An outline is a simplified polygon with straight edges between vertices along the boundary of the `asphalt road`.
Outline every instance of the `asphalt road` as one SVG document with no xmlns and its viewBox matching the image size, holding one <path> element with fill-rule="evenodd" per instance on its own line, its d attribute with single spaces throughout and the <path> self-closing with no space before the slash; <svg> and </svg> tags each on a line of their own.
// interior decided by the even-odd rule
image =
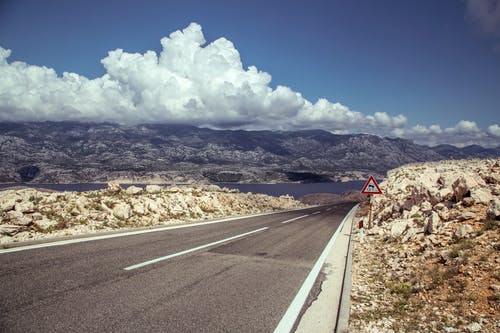
<svg viewBox="0 0 500 333">
<path fill-rule="evenodd" d="M 240 219 L 226 222 L 50 247 L 0 254 L 0 332 L 273 332 L 325 246 L 353 204 L 344 204 Z M 151 263 L 156 257 L 164 260 Z"/>
</svg>

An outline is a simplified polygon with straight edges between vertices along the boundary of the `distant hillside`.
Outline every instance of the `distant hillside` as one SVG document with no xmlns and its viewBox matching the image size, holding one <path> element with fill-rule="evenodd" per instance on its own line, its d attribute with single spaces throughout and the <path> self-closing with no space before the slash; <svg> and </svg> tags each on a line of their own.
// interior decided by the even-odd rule
<svg viewBox="0 0 500 333">
<path fill-rule="evenodd" d="M 103 182 L 117 178 L 141 182 L 150 181 L 183 182 L 196 181 L 219 182 L 285 182 L 289 181 L 318 182 L 363 179 L 369 174 L 382 178 L 387 170 L 412 162 L 440 160 L 446 158 L 499 157 L 499 149 L 486 149 L 476 146 L 461 148 L 450 146 L 429 147 L 415 144 L 408 140 L 384 138 L 371 135 L 337 135 L 319 130 L 289 132 L 279 131 L 248 131 L 214 130 L 182 125 L 148 125 L 126 126 L 108 123 L 47 122 L 28 123 L 0 123 L 0 182 Z"/>
</svg>

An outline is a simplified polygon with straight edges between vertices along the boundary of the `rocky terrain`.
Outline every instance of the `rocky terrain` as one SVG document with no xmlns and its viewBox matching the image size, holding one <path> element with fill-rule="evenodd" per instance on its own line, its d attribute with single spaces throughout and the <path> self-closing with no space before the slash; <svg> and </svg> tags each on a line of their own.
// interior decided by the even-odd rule
<svg viewBox="0 0 500 333">
<path fill-rule="evenodd" d="M 52 237 L 73 235 L 124 228 L 144 227 L 231 216 L 297 208 L 305 205 L 288 196 L 272 197 L 260 194 L 240 193 L 236 190 L 223 189 L 214 185 L 184 187 L 149 185 L 144 188 L 133 186 L 124 189 L 116 182 L 111 182 L 106 190 L 83 192 L 54 192 L 23 188 L 0 191 L 0 244 Z"/>
<path fill-rule="evenodd" d="M 362 243 L 357 236 L 354 251 L 353 280 L 351 299 L 350 332 L 500 332 L 500 159 L 476 160 L 447 161 L 411 164 L 390 171 L 381 186 L 383 194 L 373 197 L 374 228 L 367 230 Z M 359 213 L 367 225 L 368 207 L 365 203 Z"/>
<path fill-rule="evenodd" d="M 440 146 L 435 149 L 415 144 L 408 140 L 384 138 L 371 135 L 338 135 L 319 130 L 289 132 L 277 131 L 244 131 L 214 130 L 190 126 L 151 124 L 128 126 L 106 123 L 49 122 L 32 122 L 28 123 L 0 123 L 0 182 L 34 182 L 41 183 L 106 182 L 117 179 L 138 183 L 156 181 L 166 183 L 234 182 L 251 183 L 284 182 L 317 182 L 363 180 L 370 174 L 382 179 L 387 170 L 412 162 L 441 160 L 447 158 L 488 157 L 500 157 L 500 149 L 487 149 L 480 147 L 458 148 L 451 146 Z"/>
</svg>

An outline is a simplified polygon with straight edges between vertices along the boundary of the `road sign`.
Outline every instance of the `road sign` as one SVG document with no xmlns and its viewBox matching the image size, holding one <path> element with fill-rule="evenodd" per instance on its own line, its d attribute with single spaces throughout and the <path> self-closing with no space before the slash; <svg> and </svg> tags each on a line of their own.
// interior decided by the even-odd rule
<svg viewBox="0 0 500 333">
<path fill-rule="evenodd" d="M 382 192 L 374 177 L 370 175 L 369 179 L 368 180 L 365 184 L 361 192 L 362 194 L 366 194 L 370 195 L 375 194 L 382 194 Z"/>
</svg>

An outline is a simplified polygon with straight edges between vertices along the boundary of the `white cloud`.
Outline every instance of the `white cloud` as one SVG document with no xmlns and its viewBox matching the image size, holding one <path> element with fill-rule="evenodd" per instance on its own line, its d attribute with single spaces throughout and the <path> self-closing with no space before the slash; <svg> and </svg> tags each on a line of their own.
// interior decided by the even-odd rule
<svg viewBox="0 0 500 333">
<path fill-rule="evenodd" d="M 454 127 L 446 128 L 444 131 L 449 134 L 465 134 L 480 133 L 481 131 L 475 122 L 471 121 L 461 120 Z"/>
<path fill-rule="evenodd" d="M 495 137 L 500 138 L 500 126 L 496 124 L 495 124 L 488 127 L 487 132 L 491 135 Z"/>
<path fill-rule="evenodd" d="M 407 120 L 403 115 L 392 117 L 384 113 L 377 113 L 373 116 L 366 116 L 361 113 L 350 110 L 347 106 L 322 99 L 313 104 L 286 86 L 270 87 L 271 76 L 251 66 L 244 70 L 239 53 L 232 43 L 223 37 L 207 44 L 199 24 L 192 23 L 182 31 L 177 31 L 161 39 L 162 51 L 158 54 L 152 50 L 142 54 L 125 52 L 121 49 L 111 51 L 101 61 L 107 73 L 99 78 L 92 80 L 74 73 L 64 73 L 59 77 L 53 69 L 16 62 L 8 63 L 7 59 L 10 55 L 10 50 L 0 49 L 0 120 L 75 120 L 112 121 L 122 123 L 160 122 L 171 123 L 182 123 L 223 128 L 319 128 L 330 130 L 353 128 L 368 129 L 372 127 L 402 127 Z"/>
<path fill-rule="evenodd" d="M 432 146 L 440 144 L 451 144 L 459 146 L 465 146 L 475 144 L 479 144 L 488 147 L 495 147 L 500 146 L 500 141 L 497 139 L 500 138 L 500 126 L 495 124 L 488 127 L 487 132 L 482 131 L 474 121 L 461 120 L 455 124 L 455 126 L 442 130 L 439 125 L 433 125 L 429 126 L 419 125 L 414 126 L 408 129 L 395 129 L 391 132 L 392 136 L 414 140 L 415 142 Z"/>
<path fill-rule="evenodd" d="M 483 133 L 473 121 L 460 121 L 453 127 L 442 130 L 438 125 L 425 126 L 418 125 L 406 130 L 407 118 L 403 115 L 392 116 L 382 111 L 369 115 L 354 111 L 344 105 L 320 99 L 314 103 L 305 99 L 301 94 L 285 86 L 270 87 L 272 76 L 252 66 L 244 68 L 238 51 L 231 42 L 223 37 L 207 44 L 200 25 L 193 23 L 181 31 L 176 31 L 161 40 L 162 49 L 160 53 L 148 51 L 143 54 L 126 52 L 120 48 L 110 52 L 101 62 L 107 72 L 104 76 L 91 80 L 79 74 L 65 72 L 60 76 L 51 68 L 30 65 L 22 62 L 7 62 L 12 51 L 0 48 L 0 121 L 31 121 L 46 120 L 109 121 L 121 123 L 180 123 L 219 128 L 268 129 L 322 129 L 337 133 L 353 133 L 360 132 L 409 138 L 422 143 L 439 143 L 444 142 L 462 144 L 466 142 L 486 143 L 490 145 L 499 144 L 499 125 L 492 125 Z"/>
</svg>

